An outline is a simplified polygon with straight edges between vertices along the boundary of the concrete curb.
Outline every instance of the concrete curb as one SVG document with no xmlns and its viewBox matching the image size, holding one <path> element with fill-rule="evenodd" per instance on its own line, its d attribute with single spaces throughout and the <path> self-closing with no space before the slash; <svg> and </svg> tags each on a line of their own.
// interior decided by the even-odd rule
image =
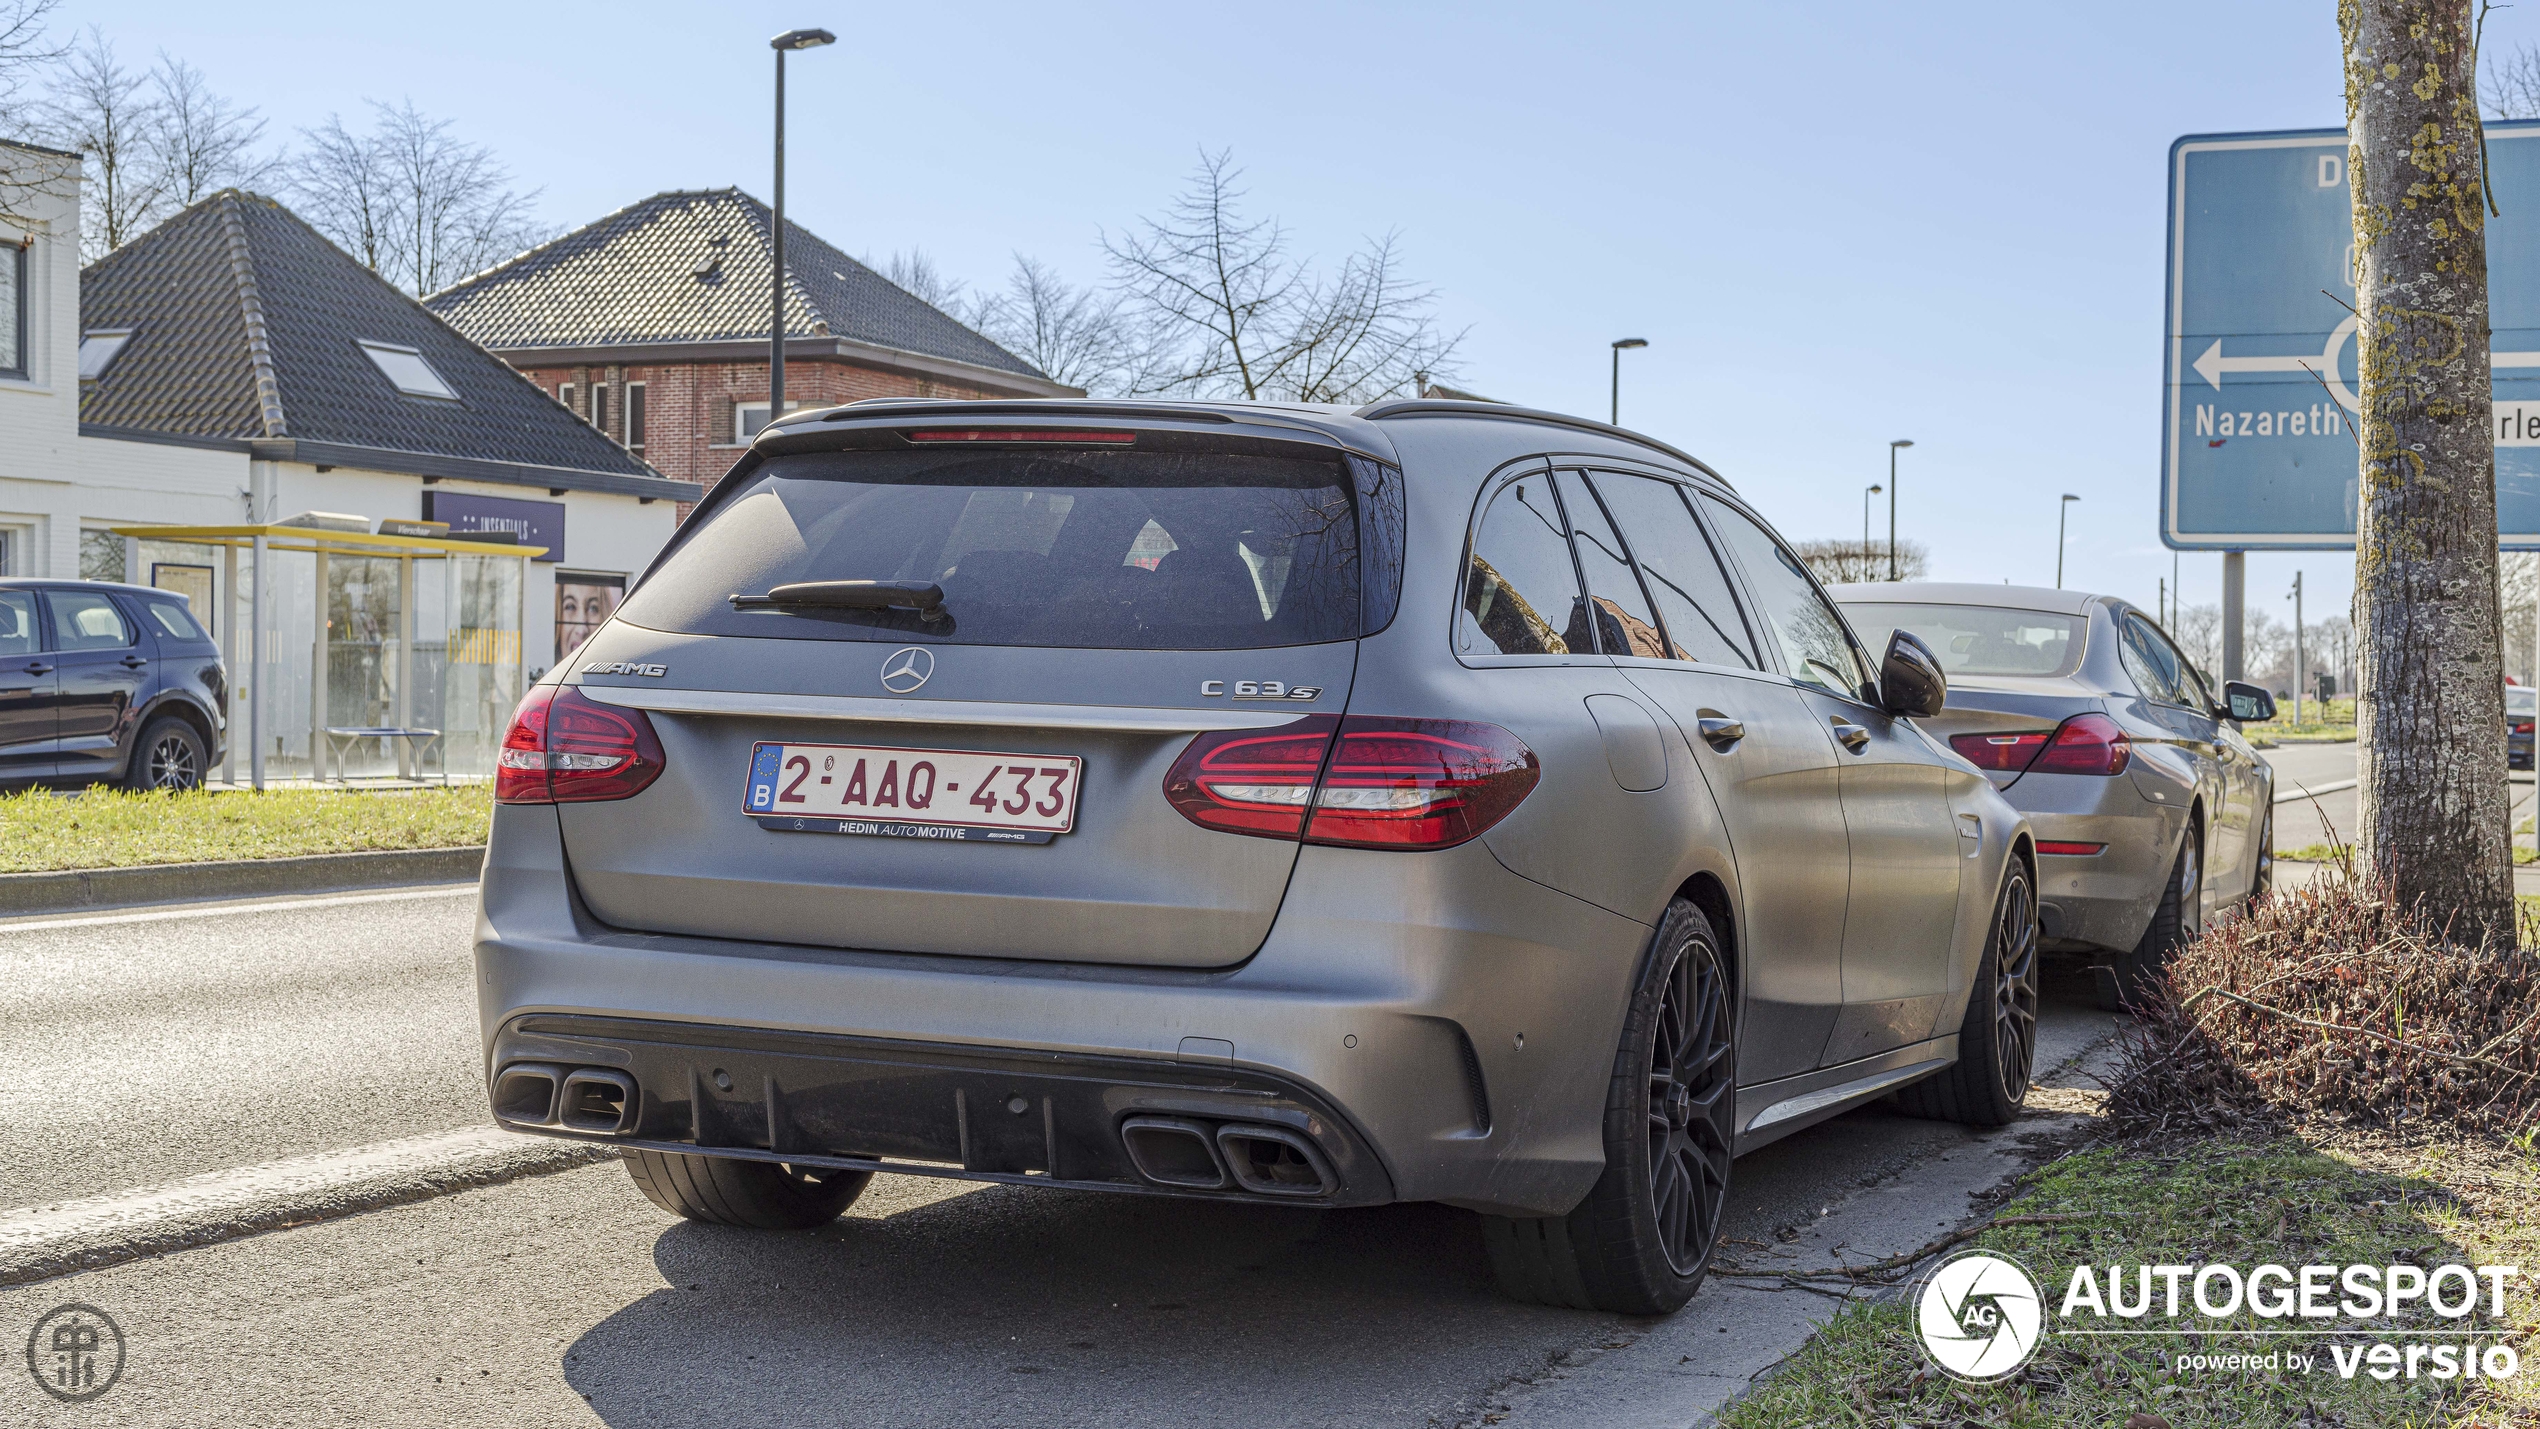
<svg viewBox="0 0 2540 1429">
<path fill-rule="evenodd" d="M 482 845 L 443 849 L 375 851 L 285 858 L 0 874 L 0 917 L 89 910 L 133 905 L 325 892 L 359 888 L 471 880 L 479 876 L 485 853 Z"/>
</svg>

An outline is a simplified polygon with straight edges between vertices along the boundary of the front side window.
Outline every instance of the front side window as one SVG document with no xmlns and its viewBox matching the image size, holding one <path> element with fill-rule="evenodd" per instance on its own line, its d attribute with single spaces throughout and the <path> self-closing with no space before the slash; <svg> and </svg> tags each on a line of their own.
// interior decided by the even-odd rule
<svg viewBox="0 0 2540 1429">
<path fill-rule="evenodd" d="M 24 379 L 29 376 L 28 347 L 28 250 L 23 246 L 0 247 L 0 377 Z"/>
<path fill-rule="evenodd" d="M 1727 579 L 1705 535 L 1700 529 L 1680 487 L 1663 479 L 1623 473 L 1597 472 L 1593 484 L 1628 541 L 1650 595 L 1659 607 L 1674 658 L 1753 669 L 1758 665 Z"/>
<path fill-rule="evenodd" d="M 1474 543 L 1456 623 L 1456 645 L 1460 654 L 1545 655 L 1592 654 L 1596 649 L 1549 472 L 1526 476 L 1503 486 L 1491 501 Z"/>
<path fill-rule="evenodd" d="M 618 619 L 657 631 L 789 639 L 880 640 L 1109 649 L 1249 649 L 1356 639 L 1362 620 L 1358 542 L 1350 475 L 1341 460 L 1210 452 L 917 450 L 813 453 L 777 457 L 752 472 L 732 498 L 706 513 L 618 609 Z M 938 586 L 942 597 L 932 620 L 913 608 L 869 609 L 819 605 L 735 606 L 730 598 L 799 583 L 861 580 Z"/>
<path fill-rule="evenodd" d="M 1781 652 L 1785 669 L 1797 682 L 1852 700 L 1870 699 L 1871 681 L 1839 615 L 1818 591 L 1798 559 L 1751 516 L 1705 493 L 1702 498 L 1722 539 L 1735 554 L 1759 606 L 1764 628 Z"/>
<path fill-rule="evenodd" d="M 54 649 L 66 652 L 118 649 L 134 644 L 134 633 L 112 601 L 102 595 L 84 592 L 55 591 L 47 594 L 53 617 Z"/>
<path fill-rule="evenodd" d="M 2178 659 L 2147 621 L 2129 612 L 2120 621 L 2120 656 L 2123 666 L 2145 696 L 2158 702 L 2186 706 L 2190 701 Z"/>
</svg>

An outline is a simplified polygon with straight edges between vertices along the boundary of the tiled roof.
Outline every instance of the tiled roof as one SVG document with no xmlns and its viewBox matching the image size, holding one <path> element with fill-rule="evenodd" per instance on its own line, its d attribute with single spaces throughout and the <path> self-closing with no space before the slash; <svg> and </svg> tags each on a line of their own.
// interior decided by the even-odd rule
<svg viewBox="0 0 2540 1429">
<path fill-rule="evenodd" d="M 80 419 L 103 429 L 253 441 L 289 440 L 319 448 L 359 449 L 524 468 L 658 481 L 648 466 L 549 398 L 512 369 L 336 247 L 277 202 L 232 189 L 209 197 L 83 270 L 80 317 L 85 330 L 132 328 L 135 333 L 98 380 L 82 387 Z M 416 349 L 458 397 L 457 402 L 402 394 L 359 346 L 364 341 Z"/>
<path fill-rule="evenodd" d="M 737 189 L 662 192 L 426 298 L 429 307 L 492 350 L 767 339 L 772 273 L 770 209 Z M 789 220 L 786 226 L 789 337 L 831 336 L 1035 378 L 1037 369 Z"/>
</svg>

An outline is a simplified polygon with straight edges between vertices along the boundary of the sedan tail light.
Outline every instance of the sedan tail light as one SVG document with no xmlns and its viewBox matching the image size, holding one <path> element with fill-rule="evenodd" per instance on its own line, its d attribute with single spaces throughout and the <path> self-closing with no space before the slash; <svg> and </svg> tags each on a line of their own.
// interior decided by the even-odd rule
<svg viewBox="0 0 2540 1429">
<path fill-rule="evenodd" d="M 1949 741 L 1954 750 L 1984 771 L 2017 773 L 2025 771 L 2053 732 L 2040 730 L 2008 734 L 1969 734 L 1953 736 Z"/>
<path fill-rule="evenodd" d="M 2113 719 L 2101 713 L 2086 713 L 2070 717 L 2058 728 L 2030 767 L 2037 772 L 2111 776 L 2122 773 L 2130 762 L 2131 748 L 2129 738 Z"/>
<path fill-rule="evenodd" d="M 2509 733 L 2520 734 L 2531 734 L 2534 729 L 2534 721 L 2529 719 L 2511 721 L 2509 728 Z"/>
<path fill-rule="evenodd" d="M 654 781 L 666 766 L 663 751 L 647 716 L 641 710 L 612 707 L 590 699 L 572 687 L 534 686 L 514 713 L 497 759 L 495 796 L 498 803 L 529 804 L 618 800 L 633 796 Z"/>
<path fill-rule="evenodd" d="M 1176 762 L 1165 781 L 1167 799 L 1202 828 L 1332 846 L 1413 851 L 1445 849 L 1468 841 L 1501 820 L 1529 794 L 1540 777 L 1539 762 L 1525 744 L 1503 728 L 1478 722 L 1369 716 L 1310 716 L 1273 730 L 1216 732 L 1199 736 Z"/>
</svg>

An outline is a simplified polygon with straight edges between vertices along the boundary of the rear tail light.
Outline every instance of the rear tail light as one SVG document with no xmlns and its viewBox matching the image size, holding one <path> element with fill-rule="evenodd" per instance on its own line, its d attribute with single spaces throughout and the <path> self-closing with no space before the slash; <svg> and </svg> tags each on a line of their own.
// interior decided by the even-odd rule
<svg viewBox="0 0 2540 1429">
<path fill-rule="evenodd" d="M 1954 736 L 1949 740 L 1952 748 L 1980 769 L 1992 772 L 2020 773 L 2026 769 L 2050 737 L 2051 731 L 2029 731 L 2013 734 L 1970 734 Z"/>
<path fill-rule="evenodd" d="M 2045 855 L 2088 856 L 2101 853 L 2107 845 L 2101 842 L 2054 841 L 2040 840 L 2036 846 L 2038 852 Z"/>
<path fill-rule="evenodd" d="M 2122 773 L 2130 761 L 2130 740 L 2112 718 L 2100 713 L 2086 713 L 2070 717 L 2058 728 L 2030 767 L 2033 771 L 2042 772 L 2111 776 Z"/>
<path fill-rule="evenodd" d="M 1541 775 L 1536 755 L 1506 729 L 1478 722 L 1369 716 L 1310 716 L 1274 730 L 1209 733 L 1196 738 L 1167 775 L 1165 793 L 1177 809 L 1201 827 L 1266 837 L 1297 838 L 1319 845 L 1412 851 L 1444 849 L 1469 841 L 1505 817 L 1529 794 Z"/>
<path fill-rule="evenodd" d="M 2511 722 L 2510 732 L 2517 734 L 2531 734 L 2534 729 L 2534 720 L 2525 719 Z"/>
<path fill-rule="evenodd" d="M 904 434 L 914 444 L 947 443 L 970 443 L 1127 446 L 1135 444 L 1135 433 L 1128 432 L 1063 429 L 918 429 Z"/>
<path fill-rule="evenodd" d="M 495 796 L 498 803 L 527 804 L 616 800 L 632 796 L 654 781 L 665 767 L 664 754 L 647 716 L 642 711 L 600 704 L 571 687 L 534 686 L 511 719 L 497 759 Z"/>
</svg>

